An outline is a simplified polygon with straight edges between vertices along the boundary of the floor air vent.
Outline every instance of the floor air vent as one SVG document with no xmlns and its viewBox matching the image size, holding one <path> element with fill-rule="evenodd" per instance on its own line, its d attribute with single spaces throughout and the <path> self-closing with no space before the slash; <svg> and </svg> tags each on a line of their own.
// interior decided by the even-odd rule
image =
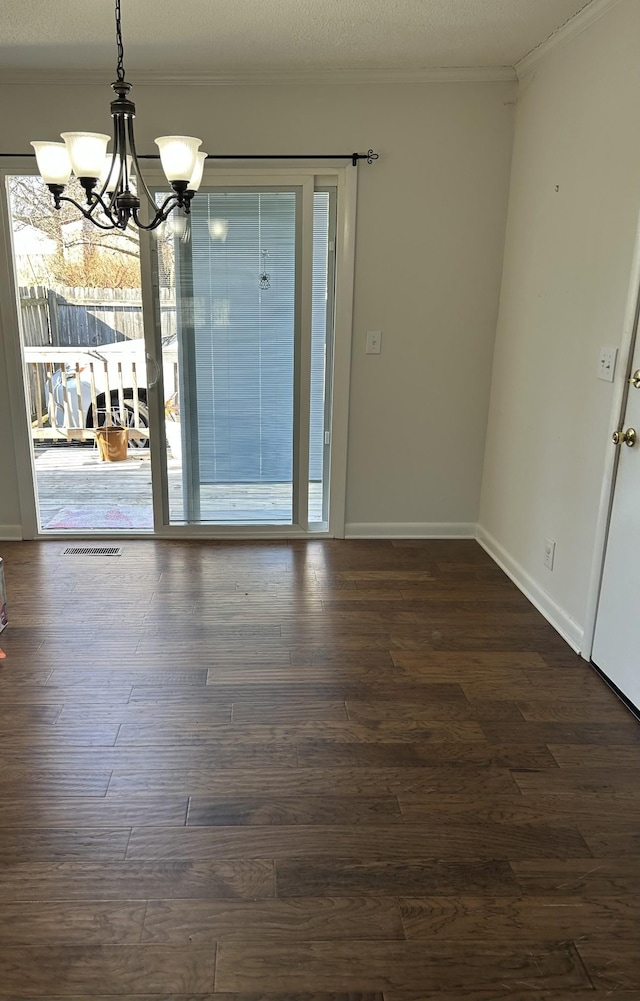
<svg viewBox="0 0 640 1001">
<path fill-rule="evenodd" d="M 69 547 L 64 550 L 62 555 L 77 556 L 118 556 L 122 555 L 122 551 L 121 547 Z"/>
</svg>

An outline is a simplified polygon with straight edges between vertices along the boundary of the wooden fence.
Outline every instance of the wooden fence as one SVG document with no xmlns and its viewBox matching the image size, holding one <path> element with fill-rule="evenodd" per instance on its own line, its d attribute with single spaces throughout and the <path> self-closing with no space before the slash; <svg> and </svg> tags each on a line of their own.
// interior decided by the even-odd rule
<svg viewBox="0 0 640 1001">
<path fill-rule="evenodd" d="M 55 290 L 40 286 L 20 288 L 20 301 L 22 316 L 23 342 L 25 346 L 72 346 L 95 347 L 106 344 L 144 337 L 141 294 L 139 289 L 115 289 L 69 288 Z"/>
</svg>

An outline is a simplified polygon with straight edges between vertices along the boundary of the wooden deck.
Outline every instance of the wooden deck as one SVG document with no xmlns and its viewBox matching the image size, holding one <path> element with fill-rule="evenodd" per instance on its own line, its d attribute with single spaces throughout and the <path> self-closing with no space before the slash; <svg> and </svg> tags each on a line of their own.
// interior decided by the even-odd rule
<svg viewBox="0 0 640 1001">
<path fill-rule="evenodd" d="M 65 557 L 59 542 L 3 543 L 10 623 L 0 642 L 7 653 L 0 677 L 0 997 L 13 1001 L 610 1001 L 639 1001 L 638 899 L 640 727 L 595 672 L 577 657 L 474 541 L 373 542 L 353 541 L 192 543 L 124 539 L 121 558 Z"/>
<path fill-rule="evenodd" d="M 101 461 L 96 448 L 89 445 L 63 445 L 37 446 L 35 464 L 41 524 L 43 530 L 88 529 L 152 530 L 152 500 L 150 459 L 148 449 L 129 449 L 127 461 L 111 463 Z M 202 521 L 214 523 L 246 524 L 251 523 L 290 523 L 291 486 L 286 484 L 224 484 L 203 486 L 201 492 Z M 181 522 L 183 509 L 182 474 L 180 462 L 170 458 L 168 462 L 170 511 L 172 522 Z M 313 520 L 321 521 L 321 485 L 315 483 L 310 486 Z"/>
</svg>

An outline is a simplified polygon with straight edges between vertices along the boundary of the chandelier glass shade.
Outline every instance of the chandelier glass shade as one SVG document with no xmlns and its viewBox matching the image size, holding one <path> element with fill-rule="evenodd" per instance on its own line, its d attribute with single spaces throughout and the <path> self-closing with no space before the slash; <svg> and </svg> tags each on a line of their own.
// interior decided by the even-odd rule
<svg viewBox="0 0 640 1001">
<path fill-rule="evenodd" d="M 55 207 L 59 210 L 63 202 L 71 203 L 89 220 L 101 229 L 125 229 L 131 222 L 141 229 L 152 230 L 161 225 L 176 207 L 188 215 L 191 201 L 201 182 L 207 154 L 199 150 L 201 139 L 185 136 L 164 136 L 156 139 L 162 167 L 172 191 L 159 206 L 143 179 L 138 160 L 133 129 L 135 106 L 128 96 L 131 86 L 125 79 L 121 23 L 120 0 L 115 1 L 116 38 L 118 54 L 117 79 L 111 86 L 117 96 L 111 103 L 113 135 L 88 132 L 66 132 L 61 134 L 62 142 L 32 141 L 39 172 L 52 193 Z M 86 204 L 82 205 L 63 193 L 73 172 L 86 194 Z M 107 147 L 111 139 L 114 147 L 107 153 Z"/>
</svg>

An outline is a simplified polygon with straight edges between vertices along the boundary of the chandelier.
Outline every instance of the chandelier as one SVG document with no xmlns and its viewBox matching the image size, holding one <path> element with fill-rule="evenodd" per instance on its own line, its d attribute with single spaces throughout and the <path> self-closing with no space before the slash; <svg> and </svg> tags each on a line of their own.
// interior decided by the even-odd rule
<svg viewBox="0 0 640 1001">
<path fill-rule="evenodd" d="M 191 201 L 200 184 L 207 154 L 198 150 L 202 140 L 185 136 L 164 136 L 156 139 L 163 169 L 172 190 L 159 207 L 145 183 L 139 166 L 134 137 L 133 120 L 135 116 L 135 105 L 128 97 L 131 86 L 125 79 L 120 0 L 115 0 L 115 15 L 117 56 L 117 79 L 111 86 L 117 96 L 110 104 L 113 123 L 113 151 L 107 154 L 107 145 L 111 137 L 105 134 L 73 132 L 61 133 L 62 142 L 32 141 L 39 171 L 52 194 L 56 210 L 64 202 L 71 203 L 89 220 L 101 229 L 126 229 L 130 221 L 143 230 L 153 230 L 163 223 L 174 209 L 179 208 L 188 215 Z M 63 193 L 73 172 L 87 195 L 85 207 Z M 141 193 L 151 210 L 148 220 L 141 218 Z"/>
</svg>

